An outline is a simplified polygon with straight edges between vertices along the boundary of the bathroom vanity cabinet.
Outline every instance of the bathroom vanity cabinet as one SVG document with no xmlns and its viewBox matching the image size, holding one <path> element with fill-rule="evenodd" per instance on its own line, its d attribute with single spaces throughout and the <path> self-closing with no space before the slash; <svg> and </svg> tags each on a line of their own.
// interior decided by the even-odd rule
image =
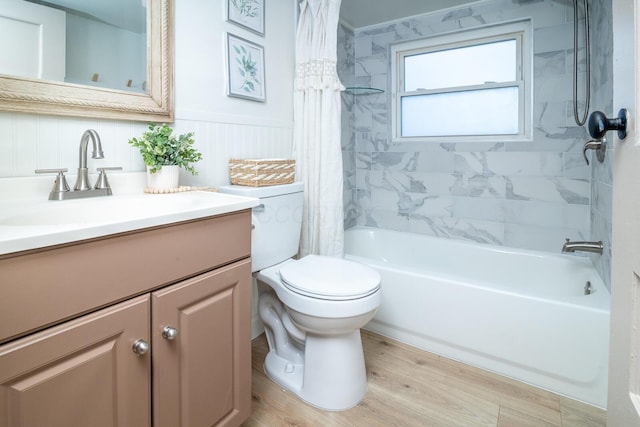
<svg viewBox="0 0 640 427">
<path fill-rule="evenodd" d="M 250 302 L 251 296 L 250 211 L 239 212 L 120 234 L 49 248 L 0 256 L 0 426 L 156 426 L 239 425 L 249 416 L 251 401 L 250 357 Z"/>
</svg>

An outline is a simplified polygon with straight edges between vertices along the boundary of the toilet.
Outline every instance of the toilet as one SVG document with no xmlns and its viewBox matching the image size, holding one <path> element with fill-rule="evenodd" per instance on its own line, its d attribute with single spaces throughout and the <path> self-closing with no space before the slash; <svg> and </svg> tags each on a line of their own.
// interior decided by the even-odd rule
<svg viewBox="0 0 640 427">
<path fill-rule="evenodd" d="M 262 187 L 249 187 L 233 185 L 219 187 L 220 192 L 258 198 L 261 202 L 252 211 L 252 269 L 258 282 L 258 313 L 264 325 L 269 348 L 264 364 L 265 371 L 269 378 L 304 401 L 320 409 L 336 411 L 348 409 L 358 404 L 366 394 L 367 382 L 360 330 L 374 315 L 381 301 L 380 276 L 376 271 L 362 264 L 336 257 L 309 255 L 298 260 L 291 258 L 297 254 L 300 237 L 304 184 L 297 182 L 290 184 Z"/>
</svg>

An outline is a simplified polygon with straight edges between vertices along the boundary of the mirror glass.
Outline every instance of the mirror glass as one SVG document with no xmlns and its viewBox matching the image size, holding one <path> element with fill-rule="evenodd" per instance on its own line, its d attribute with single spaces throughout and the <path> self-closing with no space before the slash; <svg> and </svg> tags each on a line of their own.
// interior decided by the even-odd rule
<svg viewBox="0 0 640 427">
<path fill-rule="evenodd" d="M 0 109 L 4 110 L 78 116 L 166 122 L 173 120 L 173 39 L 172 0 L 0 0 Z"/>
<path fill-rule="evenodd" d="M 7 2 L 0 21 L 0 44 L 0 57 L 4 58 L 0 65 L 0 73 L 31 78 L 44 78 L 50 80 L 136 92 L 146 93 L 147 45 L 146 0 L 26 0 Z M 44 43 L 40 43 L 40 34 Z"/>
</svg>

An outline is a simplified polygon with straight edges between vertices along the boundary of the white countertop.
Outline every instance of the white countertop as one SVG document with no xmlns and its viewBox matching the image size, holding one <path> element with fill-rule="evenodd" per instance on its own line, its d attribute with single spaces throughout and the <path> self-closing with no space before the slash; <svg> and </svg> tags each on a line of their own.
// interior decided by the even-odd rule
<svg viewBox="0 0 640 427">
<path fill-rule="evenodd" d="M 53 177 L 43 181 L 41 177 L 0 179 L 0 255 L 99 237 L 128 231 L 229 213 L 258 206 L 258 199 L 206 191 L 189 191 L 171 194 L 145 194 L 142 189 L 144 184 L 144 174 L 115 174 L 109 176 L 114 195 L 61 201 L 47 201 Z"/>
</svg>

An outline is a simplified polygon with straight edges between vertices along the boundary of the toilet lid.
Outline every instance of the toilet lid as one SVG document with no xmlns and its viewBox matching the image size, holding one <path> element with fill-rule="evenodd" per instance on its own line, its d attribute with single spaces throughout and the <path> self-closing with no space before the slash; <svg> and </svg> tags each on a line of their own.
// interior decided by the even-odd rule
<svg viewBox="0 0 640 427">
<path fill-rule="evenodd" d="M 362 264 L 340 258 L 314 255 L 309 255 L 299 260 L 288 263 L 280 269 L 280 276 L 284 285 L 294 292 L 316 298 L 336 300 L 344 300 L 362 298 L 375 292 L 380 287 L 380 277 L 377 271 Z"/>
</svg>

